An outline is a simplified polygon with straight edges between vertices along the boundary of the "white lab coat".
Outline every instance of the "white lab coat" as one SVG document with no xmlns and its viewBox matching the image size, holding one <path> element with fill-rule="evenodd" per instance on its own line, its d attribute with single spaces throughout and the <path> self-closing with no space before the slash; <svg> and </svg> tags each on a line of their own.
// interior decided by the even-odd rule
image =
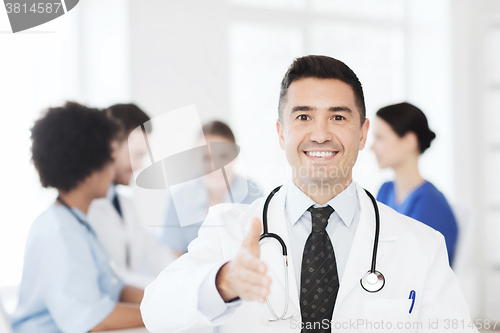
<svg viewBox="0 0 500 333">
<path fill-rule="evenodd" d="M 470 323 L 469 311 L 455 276 L 448 263 L 445 241 L 441 234 L 419 222 L 398 213 L 379 202 L 381 222 L 377 261 L 377 268 L 385 277 L 386 283 L 383 289 L 376 293 L 365 292 L 360 285 L 360 280 L 371 267 L 375 222 L 373 205 L 363 189 L 358 184 L 357 191 L 360 202 L 360 218 L 338 294 L 333 315 L 333 327 L 335 332 L 363 332 L 392 330 L 414 332 L 429 332 L 462 331 L 453 324 L 455 319 L 465 331 L 474 332 L 478 330 L 467 328 Z M 212 207 L 197 239 L 190 244 L 188 252 L 160 274 L 156 280 L 147 287 L 141 307 L 144 323 L 150 332 L 212 332 L 213 326 L 221 325 L 220 332 L 300 332 L 300 318 L 263 325 L 262 318 L 272 318 L 266 303 L 244 301 L 234 312 L 220 316 L 211 322 L 198 309 L 199 286 L 212 268 L 234 258 L 248 230 L 253 217 L 261 218 L 265 197 L 249 205 L 237 205 L 231 210 L 219 215 L 222 205 Z M 267 263 L 268 275 L 272 279 L 270 301 L 277 314 L 281 314 L 284 304 L 284 283 L 283 260 L 279 243 L 271 238 L 261 242 L 261 258 Z M 269 231 L 281 235 L 289 250 L 291 247 L 284 212 L 285 198 L 287 190 L 286 184 L 273 198 L 269 207 Z M 298 290 L 294 272 L 294 260 L 290 257 L 292 251 L 288 250 L 290 303 L 288 313 L 300 313 Z M 409 298 L 412 289 L 417 293 L 411 315 L 409 311 L 413 301 Z M 415 325 L 407 330 L 404 325 Z M 402 323 L 403 328 L 399 329 L 398 323 Z M 438 329 L 434 328 L 437 320 Z M 392 328 L 387 327 L 389 321 Z"/>
<path fill-rule="evenodd" d="M 129 198 L 118 193 L 118 197 L 123 215 L 123 221 L 111 202 L 109 198 L 102 198 L 93 200 L 88 212 L 88 218 L 89 222 L 95 231 L 97 236 L 116 265 L 118 269 L 118 274 L 123 278 L 126 283 L 139 287 L 144 287 L 155 279 L 160 272 L 176 259 L 171 250 L 166 246 L 162 244 L 158 237 L 153 234 L 148 232 L 140 220 L 133 201 Z M 130 268 L 127 268 L 126 261 L 126 252 L 125 248 L 127 243 L 129 244 L 130 254 Z"/>
</svg>

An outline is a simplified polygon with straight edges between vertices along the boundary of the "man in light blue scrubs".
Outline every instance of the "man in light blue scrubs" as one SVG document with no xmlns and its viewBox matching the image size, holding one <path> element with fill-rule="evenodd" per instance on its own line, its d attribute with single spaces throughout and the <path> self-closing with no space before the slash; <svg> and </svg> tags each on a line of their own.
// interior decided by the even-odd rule
<svg viewBox="0 0 500 333">
<path fill-rule="evenodd" d="M 143 296 L 142 290 L 127 286 L 116 276 L 105 251 L 87 221 L 86 213 L 92 199 L 105 196 L 115 173 L 111 163 L 114 142 L 121 133 L 119 126 L 102 112 L 74 103 L 67 103 L 63 107 L 51 108 L 37 121 L 31 131 L 32 147 L 32 159 L 37 170 L 43 187 L 51 187 L 58 190 L 58 199 L 34 221 L 28 237 L 18 306 L 12 318 L 14 333 L 82 332 L 143 326 L 138 306 Z"/>
</svg>

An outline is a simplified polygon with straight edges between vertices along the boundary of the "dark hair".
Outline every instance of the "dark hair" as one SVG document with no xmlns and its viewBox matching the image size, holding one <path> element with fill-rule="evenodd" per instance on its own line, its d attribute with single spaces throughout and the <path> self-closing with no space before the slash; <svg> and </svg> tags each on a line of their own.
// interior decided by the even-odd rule
<svg viewBox="0 0 500 333">
<path fill-rule="evenodd" d="M 235 143 L 235 137 L 230 127 L 226 124 L 224 122 L 215 120 L 210 122 L 203 125 L 202 130 L 204 135 L 216 135 L 221 136 L 229 140 L 234 143 Z"/>
<path fill-rule="evenodd" d="M 52 187 L 66 192 L 71 190 L 92 173 L 103 168 L 107 163 L 112 161 L 112 149 L 111 144 L 121 133 L 121 125 L 100 110 L 91 108 L 72 102 L 68 102 L 60 107 L 48 108 L 42 116 L 36 121 L 31 129 L 32 153 L 32 160 L 39 175 L 40 181 L 43 187 Z"/>
<path fill-rule="evenodd" d="M 360 114 L 361 125 L 365 122 L 366 111 L 362 86 L 356 74 L 343 62 L 327 56 L 314 55 L 304 56 L 305 57 L 296 58 L 287 71 L 281 83 L 278 111 L 279 120 L 282 121 L 283 110 L 286 99 L 287 91 L 292 82 L 305 78 L 336 79 L 348 84 L 352 89 L 354 94 L 356 106 Z"/>
<path fill-rule="evenodd" d="M 381 108 L 375 115 L 387 122 L 400 138 L 409 132 L 414 132 L 418 139 L 420 153 L 423 153 L 426 149 L 430 147 L 432 140 L 434 140 L 436 136 L 434 132 L 429 129 L 427 118 L 423 112 L 417 107 L 409 103 L 406 102 L 392 105 Z"/>
<path fill-rule="evenodd" d="M 109 107 L 105 112 L 109 114 L 114 118 L 118 120 L 122 125 L 124 130 L 125 138 L 127 137 L 129 133 L 139 126 L 149 121 L 150 117 L 141 109 L 136 105 L 131 103 L 129 104 L 116 104 Z M 151 133 L 152 129 L 150 122 L 144 126 L 147 133 Z"/>
</svg>

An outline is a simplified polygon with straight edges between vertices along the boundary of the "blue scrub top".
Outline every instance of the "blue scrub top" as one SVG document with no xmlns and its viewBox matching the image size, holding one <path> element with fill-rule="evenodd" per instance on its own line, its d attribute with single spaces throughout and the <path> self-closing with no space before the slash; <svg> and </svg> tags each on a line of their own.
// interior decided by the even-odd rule
<svg viewBox="0 0 500 333">
<path fill-rule="evenodd" d="M 30 230 L 26 247 L 23 272 L 18 306 L 12 317 L 12 324 L 15 333 L 87 332 L 99 324 L 114 310 L 124 286 L 123 282 L 114 275 L 107 256 L 94 234 L 74 217 L 66 207 L 56 203 L 51 206 L 35 220 Z M 86 223 L 86 217 L 79 209 L 72 209 Z"/>
<path fill-rule="evenodd" d="M 162 238 L 162 242 L 177 252 L 187 252 L 187 248 L 190 242 L 196 238 L 200 227 L 208 213 L 209 196 L 207 187 L 201 178 L 187 183 L 183 184 L 174 191 L 170 197 L 166 208 L 165 221 L 163 227 Z M 232 197 L 239 203 L 250 204 L 263 195 L 257 184 L 240 176 L 235 175 L 231 185 Z M 228 193 L 222 202 L 227 203 L 231 202 Z M 183 221 L 179 217 L 179 212 L 183 214 Z M 174 205 L 173 195 L 178 199 Z"/>
<path fill-rule="evenodd" d="M 394 182 L 387 182 L 383 184 L 377 196 L 377 200 L 389 206 L 400 213 L 415 219 L 429 226 L 442 233 L 445 238 L 450 265 L 451 265 L 453 260 L 458 233 L 458 228 L 456 220 L 451 208 L 443 194 L 431 183 L 427 181 L 412 192 L 408 196 L 401 204 L 396 204 L 396 197 Z"/>
</svg>

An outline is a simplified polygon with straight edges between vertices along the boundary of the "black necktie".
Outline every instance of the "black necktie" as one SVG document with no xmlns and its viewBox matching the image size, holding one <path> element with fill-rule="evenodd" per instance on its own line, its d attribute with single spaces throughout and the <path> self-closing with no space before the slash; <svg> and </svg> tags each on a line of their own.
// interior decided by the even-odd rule
<svg viewBox="0 0 500 333">
<path fill-rule="evenodd" d="M 333 246 L 329 237 L 325 229 L 328 223 L 328 219 L 334 210 L 331 206 L 317 208 L 311 207 L 307 210 L 311 212 L 312 220 L 312 231 L 307 240 L 304 248 L 301 271 L 301 280 L 300 303 L 303 326 L 302 333 L 317 332 L 331 332 L 331 328 L 330 324 L 339 287 L 337 268 Z M 328 327 L 323 326 L 326 318 Z"/>
<path fill-rule="evenodd" d="M 124 219 L 123 221 L 123 216 L 122 212 L 117 193 L 115 191 L 115 194 L 113 198 L 112 203 L 118 214 L 120 215 L 123 226 L 125 223 Z M 125 248 L 125 255 L 126 265 L 129 269 L 131 264 L 130 261 L 130 250 L 129 245 L 130 244 L 126 243 Z"/>
<path fill-rule="evenodd" d="M 112 203 L 114 207 L 120 216 L 121 217 L 123 218 L 123 216 L 120 204 L 118 198 L 116 191 L 115 194 L 113 198 Z"/>
</svg>

